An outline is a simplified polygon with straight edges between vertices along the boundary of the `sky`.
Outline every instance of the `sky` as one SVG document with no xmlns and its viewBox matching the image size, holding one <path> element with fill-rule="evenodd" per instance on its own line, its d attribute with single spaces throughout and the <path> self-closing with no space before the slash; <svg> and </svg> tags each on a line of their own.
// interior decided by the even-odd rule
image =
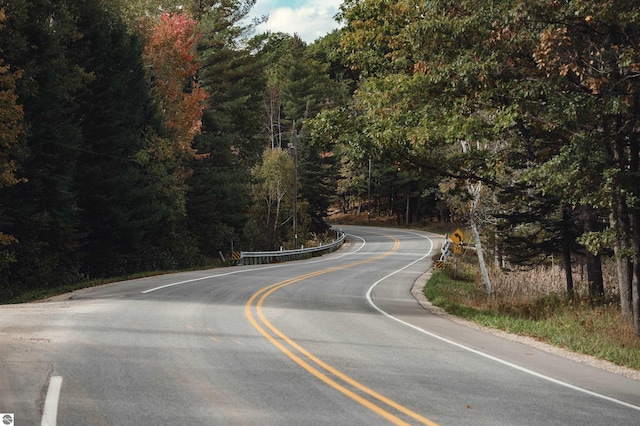
<svg viewBox="0 0 640 426">
<path fill-rule="evenodd" d="M 297 33 L 305 42 L 310 43 L 332 31 L 340 26 L 334 19 L 342 0 L 257 0 L 250 14 L 251 18 L 269 14 L 269 20 L 257 28 L 258 32 L 267 31 L 288 33 L 292 34 Z"/>
</svg>

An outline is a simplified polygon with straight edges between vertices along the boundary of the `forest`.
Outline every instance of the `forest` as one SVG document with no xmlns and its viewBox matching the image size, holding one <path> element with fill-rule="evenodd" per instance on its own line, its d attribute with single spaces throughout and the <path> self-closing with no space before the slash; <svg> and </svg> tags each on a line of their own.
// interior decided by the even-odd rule
<svg viewBox="0 0 640 426">
<path fill-rule="evenodd" d="M 256 0 L 0 0 L 0 300 L 7 300 L 27 290 L 141 271 L 199 267 L 233 250 L 272 250 L 322 238 L 330 211 L 392 217 L 398 226 L 438 221 L 461 223 L 471 228 L 481 266 L 486 251 L 500 268 L 534 267 L 559 258 L 566 268 L 566 295 L 573 296 L 572 262 L 585 262 L 591 303 L 599 303 L 606 298 L 601 270 L 604 258 L 615 263 L 616 291 L 623 319 L 640 331 L 640 1 L 476 0 L 344 0 L 337 17 L 340 28 L 308 45 L 296 35 L 256 32 L 258 22 L 245 19 Z M 488 295 L 492 284 L 485 278 Z"/>
</svg>

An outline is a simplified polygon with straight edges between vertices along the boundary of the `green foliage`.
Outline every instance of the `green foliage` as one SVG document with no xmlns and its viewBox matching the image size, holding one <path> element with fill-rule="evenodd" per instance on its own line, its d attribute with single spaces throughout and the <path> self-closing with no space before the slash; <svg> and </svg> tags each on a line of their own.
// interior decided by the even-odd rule
<svg viewBox="0 0 640 426">
<path fill-rule="evenodd" d="M 81 244 L 77 198 L 73 191 L 74 173 L 78 158 L 78 150 L 81 140 L 78 105 L 73 101 L 77 93 L 93 78 L 73 61 L 73 47 L 79 35 L 75 22 L 73 3 L 61 1 L 38 0 L 33 2 L 9 1 L 3 3 L 8 17 L 0 36 L 3 41 L 4 57 L 23 77 L 16 82 L 15 90 L 24 113 L 26 151 L 19 172 L 24 181 L 0 192 L 0 215 L 7 225 L 5 229 L 18 240 L 12 247 L 12 265 L 2 274 L 1 285 L 9 294 L 34 286 L 48 286 L 55 282 L 67 282 L 78 279 L 80 275 L 77 247 Z"/>
<path fill-rule="evenodd" d="M 145 262 L 135 254 L 140 253 L 167 214 L 168 207 L 159 203 L 161 189 L 134 159 L 146 148 L 142 132 L 151 112 L 147 108 L 149 97 L 142 60 L 142 45 L 138 37 L 130 34 L 122 22 L 98 8 L 86 5 L 78 20 L 78 25 L 84 36 L 76 47 L 77 59 L 95 77 L 77 101 L 83 105 L 85 118 L 82 122 L 83 143 L 77 167 L 76 189 L 79 199 L 82 227 L 87 239 L 84 251 L 87 257 L 87 270 L 91 276 L 100 276 L 113 270 L 127 274 Z"/>
<path fill-rule="evenodd" d="M 311 232 L 320 233 L 328 229 L 324 220 L 333 192 L 333 185 L 335 170 L 331 168 L 332 157 L 326 153 L 330 148 L 326 145 L 318 145 L 309 134 L 308 127 L 313 125 L 314 118 L 326 108 L 345 101 L 347 89 L 345 81 L 335 81 L 330 78 L 331 52 L 321 41 L 309 47 L 298 37 L 277 33 L 267 35 L 261 45 L 260 56 L 265 65 L 266 88 L 264 95 L 266 134 L 265 140 L 273 148 L 286 148 L 291 144 L 296 132 L 297 155 L 300 183 L 299 198 L 308 208 L 299 209 L 300 219 L 308 216 L 308 228 L 301 228 L 298 233 Z M 339 69 L 339 64 L 333 63 L 335 69 Z"/>
<path fill-rule="evenodd" d="M 267 148 L 263 153 L 262 162 L 256 165 L 252 170 L 253 185 L 252 186 L 253 196 L 256 201 L 254 212 L 257 223 L 264 224 L 260 227 L 266 236 L 267 249 L 275 250 L 289 239 L 289 226 L 285 227 L 293 217 L 293 203 L 294 161 L 289 152 L 278 148 L 274 149 Z"/>
<path fill-rule="evenodd" d="M 316 146 L 308 142 L 306 135 L 302 134 L 298 140 L 297 149 L 298 161 L 300 166 L 298 170 L 300 186 L 298 190 L 300 199 L 307 203 L 298 205 L 299 212 L 306 212 L 309 220 L 306 227 L 301 227 L 298 233 L 305 236 L 310 233 L 319 234 L 326 232 L 329 228 L 325 221 L 332 197 L 335 193 L 335 183 L 336 179 L 335 158 L 331 155 L 326 155 Z"/>
<path fill-rule="evenodd" d="M 21 72 L 12 72 L 9 65 L 5 64 L 2 58 L 2 45 L 0 45 L 0 189 L 17 184 L 21 181 L 16 174 L 21 153 L 25 149 L 24 140 L 20 138 L 24 130 L 23 122 L 24 112 L 22 106 L 17 104 L 16 81 L 21 76 Z M 7 266 L 15 261 L 15 255 L 10 246 L 18 241 L 11 235 L 7 235 L 2 232 L 4 221 L 2 209 L 0 212 L 0 272 L 4 270 Z M 0 8 L 0 30 L 4 25 L 5 15 L 4 10 Z"/>
<path fill-rule="evenodd" d="M 0 57 L 0 171 L 0 188 L 16 184 L 19 180 L 15 174 L 17 167 L 16 161 L 19 156 L 20 144 L 19 136 L 24 132 L 22 121 L 24 115 L 23 108 L 17 104 L 16 83 L 22 73 L 10 71 L 10 65 L 4 64 L 4 60 Z M 4 10 L 0 8 L 0 29 L 2 29 L 5 18 Z M 2 54 L 2 45 L 0 45 L 0 55 Z M 3 239 L 0 233 L 0 244 Z"/>
<path fill-rule="evenodd" d="M 640 240 L 634 237 L 633 224 L 640 223 L 639 194 L 637 71 L 640 58 L 637 47 L 640 14 L 636 7 L 619 0 L 596 6 L 590 2 L 502 1 L 479 5 L 477 1 L 364 0 L 343 2 L 340 17 L 344 24 L 339 51 L 361 77 L 350 107 L 324 116 L 313 132 L 321 142 L 338 133 L 360 134 L 344 144 L 355 155 L 379 157 L 426 176 L 435 175 L 433 186 L 443 179 L 449 190 L 448 201 L 456 200 L 460 211 L 464 210 L 460 196 L 470 184 L 486 188 L 476 214 L 482 214 L 483 233 L 500 237 L 495 243 L 513 262 L 536 261 L 561 251 L 566 262 L 571 262 L 571 251 L 584 251 L 575 241 L 586 242 L 592 251 L 614 250 L 619 260 L 621 303 L 627 316 L 634 311 L 636 331 L 640 336 L 640 303 L 636 295 L 631 308 L 628 295 L 640 293 L 624 277 L 640 272 Z M 506 226 L 495 229 L 496 217 Z M 577 239 L 582 231 L 587 233 L 585 238 Z M 358 124 L 354 133 L 351 118 Z M 506 246 L 516 243 L 517 251 Z"/>
<path fill-rule="evenodd" d="M 187 179 L 188 191 L 187 215 L 189 227 L 193 235 L 197 238 L 200 251 L 207 256 L 216 256 L 219 252 L 228 253 L 233 242 L 238 249 L 247 250 L 240 239 L 248 217 L 247 212 L 251 202 L 250 175 L 239 159 L 232 152 L 232 148 L 227 145 L 228 139 L 218 136 L 209 131 L 208 114 L 204 122 L 205 132 L 196 139 L 196 147 L 202 151 L 209 151 L 210 155 L 201 159 L 193 159 L 191 166 L 194 173 Z"/>
</svg>

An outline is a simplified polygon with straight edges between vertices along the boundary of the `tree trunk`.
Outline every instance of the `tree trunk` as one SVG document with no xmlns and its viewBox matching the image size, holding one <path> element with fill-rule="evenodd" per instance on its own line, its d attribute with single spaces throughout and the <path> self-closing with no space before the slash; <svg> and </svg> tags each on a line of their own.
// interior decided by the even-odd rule
<svg viewBox="0 0 640 426">
<path fill-rule="evenodd" d="M 494 261 L 495 267 L 500 269 L 504 268 L 505 265 L 504 258 L 500 242 L 499 235 L 496 233 L 494 236 L 495 241 L 494 242 Z"/>
<path fill-rule="evenodd" d="M 615 236 L 614 247 L 614 251 L 616 262 L 620 298 L 621 316 L 625 321 L 629 322 L 633 321 L 634 312 L 632 304 L 632 280 L 634 274 L 630 258 L 631 248 L 627 236 L 633 235 L 631 232 L 631 220 L 625 197 L 614 192 L 610 217 L 610 226 L 613 231 Z M 624 140 L 618 131 L 620 124 L 616 122 L 614 128 L 616 135 L 612 149 L 613 158 L 619 170 L 623 173 L 628 169 L 628 157 L 626 154 L 626 145 Z"/>
<path fill-rule="evenodd" d="M 410 198 L 409 194 L 407 194 L 406 203 L 405 222 L 405 223 L 407 226 L 410 222 Z"/>
<path fill-rule="evenodd" d="M 574 286 L 572 274 L 572 266 L 571 251 L 568 244 L 564 244 L 563 251 L 563 257 L 565 269 L 565 274 L 567 290 L 568 297 L 572 299 L 574 298 Z"/>
<path fill-rule="evenodd" d="M 601 303 L 604 299 L 604 284 L 602 272 L 601 256 L 587 251 L 586 256 L 587 275 L 589 284 L 589 296 L 592 303 Z M 583 226 L 585 232 L 596 232 L 600 230 L 598 224 L 598 218 L 595 209 L 588 207 L 584 207 Z"/>
<path fill-rule="evenodd" d="M 574 286 L 572 274 L 571 245 L 572 245 L 570 228 L 571 224 L 571 213 L 568 206 L 564 205 L 562 208 L 562 216 L 564 224 L 563 239 L 563 258 L 565 266 L 565 273 L 567 292 L 569 298 L 574 299 Z"/>
<path fill-rule="evenodd" d="M 273 226 L 273 230 L 274 236 L 277 235 L 277 231 L 279 222 L 280 209 L 281 201 L 279 197 L 276 202 L 276 208 L 274 222 Z"/>
<path fill-rule="evenodd" d="M 266 227 L 267 237 L 266 239 L 267 247 L 272 248 L 274 244 L 274 236 L 272 222 L 272 201 L 268 198 L 266 199 L 267 209 L 267 220 Z"/>
<path fill-rule="evenodd" d="M 640 228 L 640 211 L 635 210 L 631 216 L 632 227 L 631 239 L 633 251 L 633 261 L 632 265 L 633 273 L 631 283 L 631 298 L 632 320 L 636 336 L 640 336 L 640 238 L 635 236 Z"/>
<path fill-rule="evenodd" d="M 469 220 L 475 241 L 475 244 L 478 258 L 482 276 L 488 295 L 492 295 L 493 291 L 490 279 L 484 258 L 483 250 L 479 232 L 475 219 L 475 216 L 481 197 L 483 182 L 478 182 L 474 184 L 467 180 L 467 189 L 469 193 L 473 198 L 470 211 Z M 463 152 L 468 152 L 470 148 L 468 141 L 461 141 Z"/>
<path fill-rule="evenodd" d="M 621 315 L 624 321 L 629 322 L 633 321 L 632 294 L 632 265 L 628 257 L 629 249 L 627 242 L 623 235 L 624 229 L 628 229 L 627 223 L 625 208 L 621 206 L 619 202 L 615 202 L 611 218 L 611 228 L 615 231 L 614 256 L 616 264 L 617 280 L 619 289 L 620 301 Z"/>
<path fill-rule="evenodd" d="M 633 250 L 632 261 L 633 274 L 631 282 L 631 304 L 634 329 L 636 336 L 640 337 L 640 234 L 640 210 L 636 207 L 632 207 L 630 215 L 630 232 L 626 235 L 630 240 L 630 244 Z M 638 134 L 634 131 L 629 140 L 629 174 L 634 177 L 631 184 L 631 193 L 637 198 L 640 194 L 640 186 L 637 179 L 638 173 L 640 170 L 640 143 L 638 140 Z M 639 96 L 636 96 L 636 102 Z"/>
<path fill-rule="evenodd" d="M 640 337 L 640 262 L 634 262 L 633 272 L 632 287 L 631 291 L 632 295 L 632 320 L 636 336 Z"/>
<path fill-rule="evenodd" d="M 493 292 L 491 282 L 489 277 L 488 272 L 484 258 L 482 244 L 481 245 L 480 235 L 472 212 L 470 219 L 470 224 L 475 241 L 475 245 L 481 273 L 488 295 L 491 295 Z"/>
<path fill-rule="evenodd" d="M 493 290 L 484 258 L 483 249 L 478 228 L 475 219 L 475 214 L 481 195 L 481 190 L 482 184 L 478 183 L 476 187 L 472 185 L 469 186 L 469 190 L 474 197 L 472 204 L 469 220 L 473 235 L 475 240 L 475 244 L 481 273 L 488 295 L 492 295 Z"/>
<path fill-rule="evenodd" d="M 639 261 L 640 251 L 640 241 L 637 233 L 640 229 L 640 213 L 636 208 L 629 208 L 627 195 L 614 192 L 612 203 L 612 228 L 615 234 L 615 243 L 614 247 L 618 272 L 621 307 L 621 316 L 627 321 L 633 324 L 636 335 L 640 336 L 640 266 Z M 637 178 L 640 165 L 638 157 L 640 150 L 637 133 L 626 134 L 620 130 L 622 126 L 620 116 L 615 116 L 613 156 L 623 180 L 619 185 L 633 198 L 638 196 L 640 192 Z"/>
<path fill-rule="evenodd" d="M 589 295 L 592 302 L 600 304 L 604 299 L 604 285 L 602 271 L 601 256 L 588 253 L 586 254 L 587 277 L 589 284 Z"/>
</svg>

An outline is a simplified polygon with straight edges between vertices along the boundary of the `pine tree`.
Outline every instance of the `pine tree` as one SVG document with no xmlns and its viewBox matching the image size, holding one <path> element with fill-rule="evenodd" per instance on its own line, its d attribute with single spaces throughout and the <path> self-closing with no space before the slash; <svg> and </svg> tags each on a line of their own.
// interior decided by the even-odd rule
<svg viewBox="0 0 640 426">
<path fill-rule="evenodd" d="M 83 35 L 77 42 L 75 49 L 77 59 L 94 78 L 78 100 L 83 112 L 82 129 L 83 143 L 80 152 L 76 185 L 82 217 L 82 228 L 87 240 L 84 248 L 86 269 L 90 275 L 118 274 L 152 267 L 153 256 L 143 254 L 150 251 L 149 245 L 153 246 L 153 235 L 164 234 L 160 228 L 163 219 L 171 213 L 159 194 L 162 190 L 141 165 L 137 158 L 145 149 L 144 133 L 149 119 L 153 114 L 142 61 L 142 42 L 138 36 L 129 32 L 123 21 L 111 11 L 100 8 L 93 3 L 80 2 L 78 26 Z"/>
<path fill-rule="evenodd" d="M 0 195 L 0 203 L 9 222 L 6 230 L 18 240 L 14 254 L 15 262 L 2 278 L 13 291 L 74 281 L 81 275 L 78 249 L 82 242 L 82 236 L 79 230 L 79 215 L 77 199 L 73 186 L 81 139 L 79 108 L 74 101 L 77 94 L 90 80 L 90 76 L 70 58 L 73 44 L 79 35 L 75 22 L 76 17 L 72 2 L 61 0 L 38 0 L 27 2 L 10 0 L 4 2 L 7 19 L 1 33 L 5 60 L 22 73 L 22 78 L 16 81 L 16 93 L 24 111 L 25 141 L 28 151 L 18 171 L 24 182 L 5 189 Z"/>
</svg>

